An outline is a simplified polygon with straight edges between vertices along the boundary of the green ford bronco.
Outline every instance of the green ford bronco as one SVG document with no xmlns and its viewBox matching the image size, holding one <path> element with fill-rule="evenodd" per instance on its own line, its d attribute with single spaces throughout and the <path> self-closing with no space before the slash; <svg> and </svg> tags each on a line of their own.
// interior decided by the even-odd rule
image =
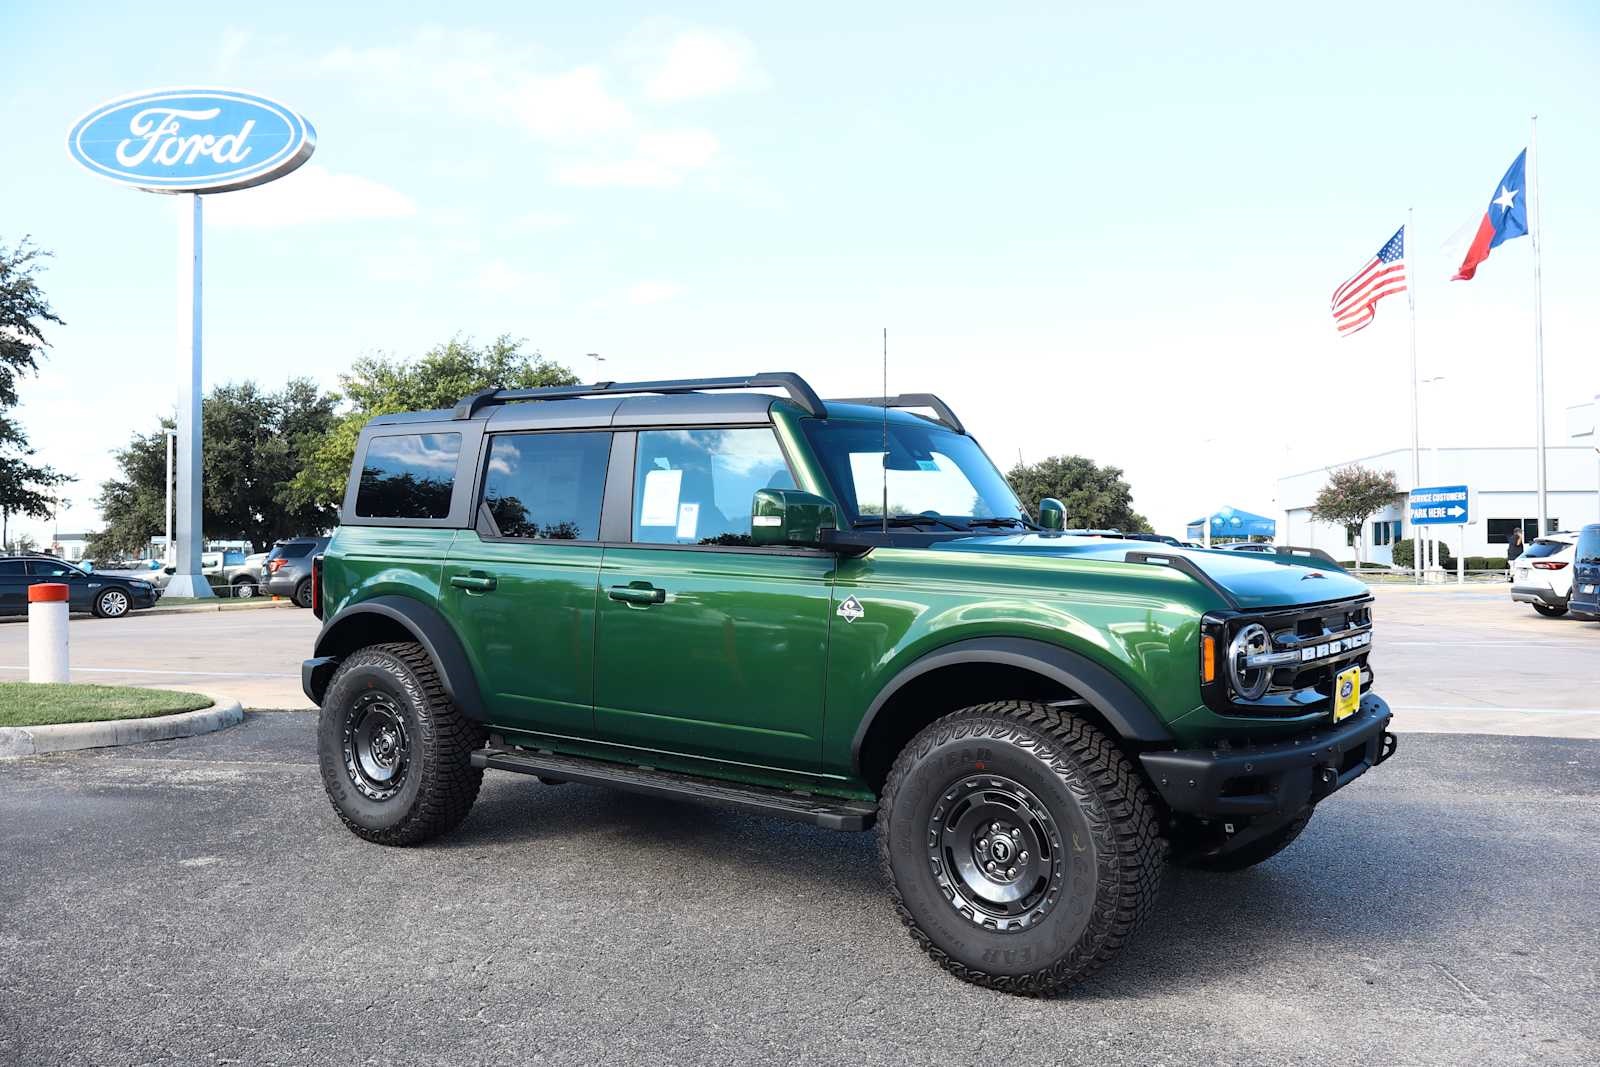
<svg viewBox="0 0 1600 1067">
<path fill-rule="evenodd" d="M 375 417 L 361 433 L 338 532 L 314 566 L 314 609 L 325 622 L 302 672 L 306 694 L 320 706 L 320 774 L 337 813 L 354 833 L 379 844 L 414 845 L 454 828 L 470 811 L 486 768 L 614 788 L 877 834 L 882 868 L 896 910 L 923 950 L 960 978 L 1015 992 L 1044 993 L 1094 972 L 1112 958 L 1151 906 L 1166 862 L 1237 871 L 1274 855 L 1301 834 L 1318 803 L 1394 752 L 1388 705 L 1370 690 L 1371 596 L 1348 574 L 1297 559 L 1178 549 L 1147 542 L 1064 536 L 1061 504 L 1046 499 L 1035 522 L 947 404 L 930 395 L 823 401 L 800 376 L 787 374 L 482 392 L 447 410 Z"/>
</svg>

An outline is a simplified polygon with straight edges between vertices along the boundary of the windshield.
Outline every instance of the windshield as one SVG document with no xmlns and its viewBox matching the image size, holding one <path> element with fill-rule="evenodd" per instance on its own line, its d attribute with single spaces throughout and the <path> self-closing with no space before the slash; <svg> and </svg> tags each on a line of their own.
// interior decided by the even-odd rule
<svg viewBox="0 0 1600 1067">
<path fill-rule="evenodd" d="M 1577 563 L 1587 565 L 1600 564 L 1600 525 L 1586 526 L 1582 531 L 1575 553 Z"/>
<path fill-rule="evenodd" d="M 890 422 L 887 429 L 888 451 L 884 452 L 884 425 L 879 422 L 848 420 L 802 420 L 804 431 L 852 524 L 882 516 L 886 486 L 889 516 L 931 515 L 964 522 L 975 519 L 1022 520 L 1025 513 L 1004 478 L 972 438 L 933 426 Z"/>
</svg>

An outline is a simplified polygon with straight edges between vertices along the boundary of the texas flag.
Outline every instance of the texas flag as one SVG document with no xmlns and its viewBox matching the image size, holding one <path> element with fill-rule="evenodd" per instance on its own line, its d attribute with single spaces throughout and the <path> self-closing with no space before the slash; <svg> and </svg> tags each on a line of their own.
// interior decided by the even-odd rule
<svg viewBox="0 0 1600 1067">
<path fill-rule="evenodd" d="M 1528 233 L 1526 184 L 1525 179 L 1526 148 L 1517 157 L 1501 181 L 1480 223 L 1462 264 L 1452 280 L 1469 280 L 1474 277 L 1476 269 L 1488 256 L 1490 251 L 1506 241 Z"/>
</svg>

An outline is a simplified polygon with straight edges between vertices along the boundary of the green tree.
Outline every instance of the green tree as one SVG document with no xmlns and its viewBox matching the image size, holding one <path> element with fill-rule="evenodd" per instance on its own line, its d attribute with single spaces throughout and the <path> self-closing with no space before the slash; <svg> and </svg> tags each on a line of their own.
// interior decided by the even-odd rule
<svg viewBox="0 0 1600 1067">
<path fill-rule="evenodd" d="M 341 393 L 351 406 L 315 445 L 306 451 L 302 468 L 286 490 L 284 501 L 291 506 L 336 510 L 341 505 L 360 430 L 374 416 L 396 412 L 448 408 L 467 395 L 488 388 L 523 388 L 575 384 L 577 380 L 568 368 L 547 359 L 536 350 L 525 353 L 522 342 L 504 335 L 483 346 L 457 337 L 433 348 L 417 359 L 409 361 L 381 355 L 359 358 L 347 374 L 340 375 Z"/>
<path fill-rule="evenodd" d="M 1116 529 L 1126 532 L 1141 532 L 1149 529 L 1149 522 L 1132 508 L 1132 491 L 1119 467 L 1101 466 L 1084 456 L 1051 456 L 1035 464 L 1018 463 L 1007 475 L 1007 479 L 1029 513 L 1037 516 L 1040 499 L 1048 497 L 1059 499 L 1065 507 L 1067 528 Z"/>
<path fill-rule="evenodd" d="M 35 373 L 48 344 L 43 335 L 43 324 L 65 325 L 55 313 L 35 277 L 45 255 L 25 237 L 11 249 L 0 243 L 0 515 L 25 514 L 40 518 L 48 517 L 55 510 L 54 495 L 48 491 L 72 479 L 47 465 L 32 462 L 35 452 L 11 411 L 19 403 L 18 380 L 21 375 Z"/>
<path fill-rule="evenodd" d="M 1394 471 L 1374 471 L 1355 464 L 1330 471 L 1328 482 L 1320 489 L 1311 509 L 1311 516 L 1319 521 L 1341 526 L 1352 535 L 1355 547 L 1355 559 L 1358 564 L 1363 561 L 1363 546 L 1362 529 L 1370 516 L 1393 502 L 1399 494 Z"/>
<path fill-rule="evenodd" d="M 208 538 L 245 539 L 263 548 L 279 538 L 329 529 L 336 520 L 335 510 L 290 502 L 288 486 L 333 424 L 336 400 L 307 379 L 293 379 L 279 392 L 265 392 L 255 382 L 219 385 L 202 401 L 204 452 L 202 525 Z M 152 434 L 135 434 L 128 447 L 116 453 L 120 475 L 103 483 L 98 503 L 105 525 L 89 546 L 94 555 L 130 555 L 142 553 L 151 537 L 165 532 L 166 474 L 166 438 L 160 428 Z M 172 420 L 163 419 L 160 426 L 170 429 Z"/>
</svg>

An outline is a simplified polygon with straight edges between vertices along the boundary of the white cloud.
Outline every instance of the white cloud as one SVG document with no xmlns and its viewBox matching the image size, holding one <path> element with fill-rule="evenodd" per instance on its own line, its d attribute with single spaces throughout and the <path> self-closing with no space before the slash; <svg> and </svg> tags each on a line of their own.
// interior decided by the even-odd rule
<svg viewBox="0 0 1600 1067">
<path fill-rule="evenodd" d="M 634 153 L 624 159 L 566 164 L 556 170 L 555 180 L 563 184 L 588 187 L 670 188 L 681 184 L 689 172 L 704 168 L 714 161 L 720 148 L 717 138 L 707 130 L 689 129 L 642 134 L 637 140 Z"/>
<path fill-rule="evenodd" d="M 557 229 L 572 225 L 575 220 L 570 216 L 559 212 L 543 211 L 531 211 L 511 219 L 511 226 L 515 229 L 523 231 L 541 231 Z"/>
<path fill-rule="evenodd" d="M 757 62 L 754 46 L 746 36 L 735 31 L 700 28 L 685 29 L 666 34 L 658 27 L 647 27 L 629 50 L 637 56 L 636 65 L 646 99 L 658 103 L 670 103 L 707 97 L 733 91 L 763 88 L 768 84 L 768 78 Z"/>
<path fill-rule="evenodd" d="M 415 108 L 440 108 L 469 120 L 517 126 L 543 141 L 566 142 L 625 131 L 635 124 L 630 108 L 606 86 L 607 72 L 595 65 L 581 65 L 562 70 L 535 48 L 506 48 L 494 34 L 425 28 L 399 44 L 364 48 L 338 47 L 320 58 L 322 70 L 355 78 L 361 89 L 393 106 L 397 100 Z"/>
<path fill-rule="evenodd" d="M 637 305 L 655 304 L 670 300 L 682 293 L 682 287 L 674 283 L 659 281 L 645 281 L 632 286 L 628 291 L 627 296 L 630 303 Z"/>
<path fill-rule="evenodd" d="M 525 271 L 510 264 L 505 259 L 495 258 L 483 264 L 472 282 L 473 287 L 494 295 L 516 295 L 526 300 L 542 300 L 554 298 L 556 290 L 556 282 L 549 274 Z"/>
<path fill-rule="evenodd" d="M 551 77 L 514 77 L 511 88 L 501 98 L 501 104 L 524 128 L 542 140 L 563 141 L 628 129 L 634 120 L 629 109 L 605 88 L 603 71 L 587 65 Z"/>
<path fill-rule="evenodd" d="M 205 213 L 207 222 L 226 228 L 267 229 L 316 223 L 321 224 L 366 220 L 410 218 L 417 214 L 416 204 L 409 196 L 380 182 L 356 175 L 335 173 L 309 163 L 292 174 L 262 186 L 207 198 Z"/>
</svg>

